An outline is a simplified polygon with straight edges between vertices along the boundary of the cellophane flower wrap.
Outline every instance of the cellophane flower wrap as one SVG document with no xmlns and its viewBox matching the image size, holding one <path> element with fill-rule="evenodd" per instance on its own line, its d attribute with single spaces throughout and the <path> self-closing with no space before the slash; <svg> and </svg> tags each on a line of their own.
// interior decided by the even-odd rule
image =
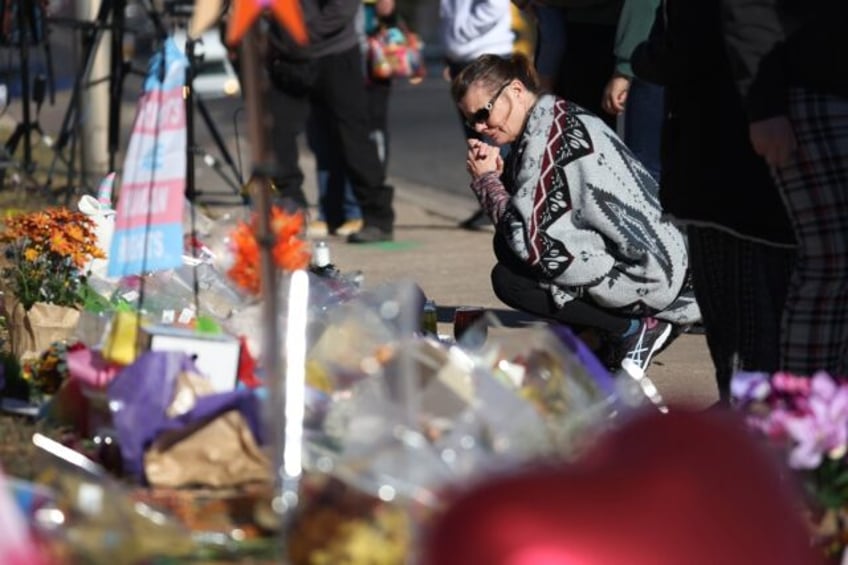
<svg viewBox="0 0 848 565">
<path fill-rule="evenodd" d="M 452 499 L 452 493 L 476 480 L 536 462 L 572 456 L 592 434 L 592 425 L 607 420 L 612 408 L 612 388 L 597 379 L 555 335 L 541 329 L 513 342 L 509 350 L 495 338 L 491 347 L 475 351 L 419 334 L 417 316 L 403 314 L 420 307 L 412 293 L 385 287 L 378 292 L 366 292 L 327 312 L 310 345 L 307 368 L 307 387 L 305 465 L 308 477 L 301 486 L 303 495 L 290 534 L 289 558 L 295 563 L 334 562 L 365 563 L 405 563 L 415 553 L 416 534 Z M 370 547 L 384 548 L 371 562 L 360 550 Z"/>
<path fill-rule="evenodd" d="M 736 408 L 743 413 L 750 428 L 765 438 L 774 447 L 800 482 L 808 501 L 808 514 L 816 541 L 830 558 L 842 555 L 848 545 L 848 408 L 848 380 L 820 372 L 808 378 L 780 372 L 772 375 L 764 373 L 737 373 L 732 379 L 732 393 Z"/>
<path fill-rule="evenodd" d="M 83 302 L 81 291 L 84 283 L 85 267 L 91 259 L 103 259 L 107 256 L 97 245 L 94 222 L 83 213 L 62 207 L 57 207 L 17 215 L 7 220 L 5 227 L 0 235 L 0 243 L 4 244 L 6 264 L 2 271 L 2 277 L 6 288 L 27 311 L 36 303 L 43 302 L 68 307 L 79 307 Z"/>
</svg>

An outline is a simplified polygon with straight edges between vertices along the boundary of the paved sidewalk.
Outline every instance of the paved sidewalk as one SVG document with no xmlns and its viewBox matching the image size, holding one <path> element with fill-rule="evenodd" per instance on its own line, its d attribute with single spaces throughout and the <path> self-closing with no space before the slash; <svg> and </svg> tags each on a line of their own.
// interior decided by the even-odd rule
<svg viewBox="0 0 848 565">
<path fill-rule="evenodd" d="M 439 306 L 440 333 L 450 334 L 453 311 L 457 306 L 472 305 L 491 309 L 507 327 L 499 331 L 533 322 L 531 318 L 516 313 L 501 303 L 491 290 L 489 274 L 495 262 L 491 246 L 492 230 L 471 232 L 457 228 L 457 222 L 468 216 L 476 207 L 469 191 L 468 199 L 397 179 L 390 179 L 396 188 L 395 207 L 397 217 L 394 242 L 365 245 L 349 245 L 340 237 L 327 237 L 334 263 L 344 271 L 360 269 L 364 273 L 366 286 L 403 279 L 415 281 Z M 683 335 L 656 358 L 648 372 L 668 402 L 702 408 L 716 400 L 716 392 L 712 368 L 703 335 Z M 307 178 L 306 187 L 314 187 L 314 163 L 309 155 L 301 159 Z M 314 202 L 314 193 L 307 192 Z"/>
</svg>

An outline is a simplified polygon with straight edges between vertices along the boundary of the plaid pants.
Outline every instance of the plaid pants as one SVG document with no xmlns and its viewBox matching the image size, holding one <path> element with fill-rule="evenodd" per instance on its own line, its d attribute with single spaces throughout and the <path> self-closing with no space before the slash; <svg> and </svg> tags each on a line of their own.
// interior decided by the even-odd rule
<svg viewBox="0 0 848 565">
<path fill-rule="evenodd" d="M 690 265 L 696 295 L 706 333 L 706 339 L 714 367 L 720 399 L 729 400 L 731 375 L 738 370 L 775 372 L 778 368 L 780 359 L 780 318 L 795 257 L 794 249 L 774 246 L 742 238 L 712 227 L 690 225 L 687 229 Z"/>
<path fill-rule="evenodd" d="M 782 319 L 781 336 L 781 368 L 800 375 L 811 375 L 818 370 L 825 370 L 837 375 L 848 375 L 848 98 L 820 94 L 804 89 L 792 89 L 790 93 L 790 117 L 798 143 L 798 151 L 789 164 L 774 171 L 776 181 L 794 229 L 798 243 L 797 261 L 792 275 Z"/>
</svg>

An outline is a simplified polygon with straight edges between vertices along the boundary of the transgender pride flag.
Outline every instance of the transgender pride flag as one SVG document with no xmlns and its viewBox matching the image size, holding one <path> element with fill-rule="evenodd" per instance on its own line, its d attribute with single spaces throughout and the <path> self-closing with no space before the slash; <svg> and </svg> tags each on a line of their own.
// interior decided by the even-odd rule
<svg viewBox="0 0 848 565">
<path fill-rule="evenodd" d="M 161 51 L 157 52 L 152 58 L 140 101 L 124 164 L 121 186 L 117 200 L 115 228 L 108 260 L 108 277 L 117 277 L 178 267 L 182 264 L 183 244 L 183 215 L 186 163 L 186 119 L 183 92 L 187 60 L 170 37 Z M 164 80 L 159 80 L 164 67 Z"/>
</svg>

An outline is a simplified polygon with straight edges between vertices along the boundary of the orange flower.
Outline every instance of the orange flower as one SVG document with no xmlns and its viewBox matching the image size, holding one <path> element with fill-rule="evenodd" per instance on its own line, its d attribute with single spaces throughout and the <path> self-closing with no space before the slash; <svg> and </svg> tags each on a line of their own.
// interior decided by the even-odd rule
<svg viewBox="0 0 848 565">
<path fill-rule="evenodd" d="M 74 248 L 71 242 L 68 241 L 66 235 L 62 232 L 57 232 L 52 234 L 50 241 L 50 248 L 56 253 L 62 256 L 72 256 L 74 253 Z"/>
<path fill-rule="evenodd" d="M 245 223 L 239 223 L 231 236 L 232 244 L 232 250 L 234 257 L 233 264 L 228 271 L 228 276 L 243 289 L 253 294 L 258 294 L 260 290 L 259 261 L 259 248 L 252 227 Z"/>
<path fill-rule="evenodd" d="M 36 301 L 44 301 L 65 305 L 77 305 L 79 298 L 76 289 L 86 263 L 93 258 L 105 258 L 105 254 L 97 246 L 97 240 L 93 221 L 81 212 L 59 207 L 8 216 L 0 235 L 0 241 L 14 248 L 17 264 L 4 269 L 0 273 L 17 297 L 26 308 Z"/>
<path fill-rule="evenodd" d="M 274 206 L 271 211 L 271 220 L 270 224 L 275 243 L 272 252 L 273 261 L 281 270 L 292 271 L 304 268 L 309 264 L 310 252 L 307 244 L 302 238 L 304 223 L 303 213 L 297 212 L 291 214 Z M 238 224 L 231 235 L 233 259 L 233 263 L 228 272 L 228 276 L 243 289 L 257 295 L 261 289 L 261 284 L 259 267 L 260 251 L 256 236 L 258 225 L 258 218 L 254 215 L 249 224 L 244 222 Z"/>
</svg>

